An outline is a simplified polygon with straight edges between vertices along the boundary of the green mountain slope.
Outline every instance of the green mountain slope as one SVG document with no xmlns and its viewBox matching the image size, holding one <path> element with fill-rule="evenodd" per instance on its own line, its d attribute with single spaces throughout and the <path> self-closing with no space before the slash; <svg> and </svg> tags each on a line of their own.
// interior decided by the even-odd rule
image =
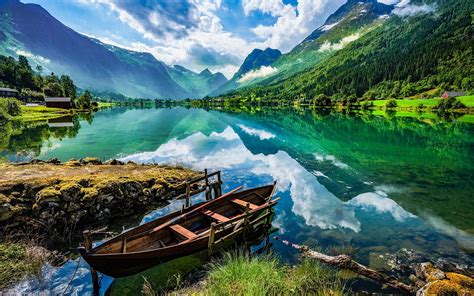
<svg viewBox="0 0 474 296">
<path fill-rule="evenodd" d="M 266 67 L 271 65 L 281 57 L 282 53 L 276 49 L 267 48 L 264 50 L 258 49 L 254 49 L 246 58 L 242 64 L 239 69 L 227 83 L 223 85 L 219 88 L 212 94 L 217 94 L 224 93 L 249 84 L 255 79 L 247 79 L 248 75 L 246 77 L 245 75 L 252 71 L 258 71 L 262 67 Z"/>
<path fill-rule="evenodd" d="M 297 98 L 312 98 L 320 94 L 332 95 L 339 98 L 352 95 L 369 98 L 410 96 L 433 88 L 464 90 L 474 90 L 474 2 L 467 0 L 446 0 L 436 2 L 424 3 L 425 7 L 431 7 L 433 11 L 411 15 L 403 14 L 403 16 L 393 15 L 381 24 L 372 28 L 359 38 L 334 53 L 321 63 L 317 64 L 310 68 L 285 80 L 266 86 L 262 84 L 238 92 L 239 96 L 251 95 L 276 100 L 291 100 Z M 421 1 L 412 1 L 411 5 L 421 5 Z"/>
<path fill-rule="evenodd" d="M 218 91 L 224 93 L 234 89 L 242 88 L 257 84 L 262 85 L 272 84 L 285 79 L 295 74 L 312 67 L 322 62 L 332 55 L 336 50 L 345 46 L 384 22 L 386 16 L 393 10 L 393 6 L 380 3 L 375 0 L 349 0 L 327 19 L 324 25 L 314 31 L 291 51 L 275 59 L 273 62 L 264 66 L 272 66 L 272 71 L 263 75 L 254 77 L 243 81 L 238 79 L 241 75 L 241 69 L 231 81 Z M 251 60 L 255 53 L 253 52 L 246 58 Z M 245 61 L 241 68 L 245 66 Z"/>
<path fill-rule="evenodd" d="M 204 70 L 199 73 L 197 73 L 178 65 L 174 65 L 176 66 L 169 67 L 169 72 L 172 78 L 182 87 L 190 92 L 190 98 L 200 98 L 205 96 L 211 93 L 223 85 L 228 81 L 226 77 L 220 72 L 212 73 L 207 69 Z"/>
<path fill-rule="evenodd" d="M 201 97 L 209 93 L 226 81 L 222 74 L 200 75 L 188 70 L 180 72 L 179 79 L 175 77 L 175 68 L 168 66 L 149 53 L 136 52 L 103 43 L 98 40 L 82 35 L 67 27 L 56 19 L 40 6 L 35 4 L 25 4 L 17 0 L 0 0 L 0 55 L 12 56 L 16 58 L 20 55 L 26 56 L 33 65 L 41 65 L 45 72 L 54 72 L 58 74 L 67 74 L 73 78 L 80 88 L 86 88 L 98 93 L 119 93 L 129 97 L 162 98 L 176 99 Z"/>
</svg>

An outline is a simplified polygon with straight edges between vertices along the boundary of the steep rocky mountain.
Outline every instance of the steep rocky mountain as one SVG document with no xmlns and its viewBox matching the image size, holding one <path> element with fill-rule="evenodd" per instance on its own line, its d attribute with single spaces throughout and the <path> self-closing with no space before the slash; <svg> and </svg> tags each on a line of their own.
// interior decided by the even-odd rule
<svg viewBox="0 0 474 296">
<path fill-rule="evenodd" d="M 210 92 L 222 82 L 223 75 L 219 73 L 217 77 L 199 76 L 189 70 L 189 77 L 185 77 L 187 72 L 182 72 L 183 79 L 175 81 L 173 77 L 174 69 L 159 61 L 151 54 L 131 51 L 118 47 L 105 44 L 97 40 L 78 33 L 61 23 L 40 6 L 35 4 L 24 4 L 17 0 L 0 0 L 0 54 L 17 57 L 19 55 L 27 56 L 34 65 L 41 65 L 45 71 L 51 71 L 57 74 L 69 74 L 80 87 L 99 92 L 115 92 L 131 97 L 162 98 L 174 99 L 199 96 Z M 183 83 L 183 81 L 192 81 L 192 83 Z"/>
<path fill-rule="evenodd" d="M 327 19 L 323 26 L 319 27 L 307 37 L 290 52 L 282 55 L 272 63 L 267 65 L 272 67 L 272 71 L 266 75 L 262 75 L 242 82 L 229 83 L 225 89 L 221 89 L 221 93 L 225 93 L 233 88 L 236 89 L 243 87 L 247 87 L 255 84 L 265 85 L 281 81 L 291 76 L 314 66 L 322 62 L 336 52 L 383 23 L 387 19 L 394 8 L 394 5 L 387 5 L 380 3 L 376 0 L 349 0 Z"/>
<path fill-rule="evenodd" d="M 253 71 L 257 71 L 263 67 L 266 67 L 271 65 L 281 57 L 282 53 L 276 49 L 267 48 L 264 50 L 258 49 L 254 49 L 246 58 L 242 64 L 237 72 L 233 75 L 232 79 L 215 91 L 214 93 L 223 93 L 227 91 L 235 89 L 242 85 L 244 85 L 246 80 L 244 76 L 249 73 Z M 250 82 L 253 79 L 249 79 Z"/>
<path fill-rule="evenodd" d="M 372 24 L 363 27 L 361 33 L 350 33 L 349 37 L 358 34 L 348 42 L 341 44 L 345 37 L 335 44 L 337 39 L 328 40 L 329 36 L 343 36 L 349 34 L 347 29 L 341 35 L 339 26 L 344 25 L 346 18 L 325 32 L 320 28 L 295 49 L 291 54 L 298 54 L 319 47 L 318 52 L 331 52 L 326 58 L 301 72 L 290 76 L 283 80 L 267 80 L 257 85 L 236 93 L 245 97 L 252 95 L 270 100 L 285 100 L 297 98 L 313 98 L 321 94 L 329 95 L 335 98 L 345 98 L 351 96 L 370 98 L 390 98 L 407 97 L 434 89 L 471 91 L 474 87 L 474 24 L 473 20 L 474 2 L 453 0 L 435 1 L 420 1 L 405 1 L 398 5 L 389 16 L 378 17 L 372 16 Z M 353 7 L 369 4 L 377 11 L 381 11 L 373 1 L 360 2 Z"/>
</svg>

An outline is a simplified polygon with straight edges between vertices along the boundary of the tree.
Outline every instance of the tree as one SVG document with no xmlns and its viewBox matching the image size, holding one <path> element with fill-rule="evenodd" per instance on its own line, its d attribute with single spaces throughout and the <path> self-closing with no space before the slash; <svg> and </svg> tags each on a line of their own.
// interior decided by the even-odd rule
<svg viewBox="0 0 474 296">
<path fill-rule="evenodd" d="M 57 82 L 51 82 L 47 84 L 43 89 L 44 94 L 49 97 L 62 97 L 63 95 L 63 90 L 61 84 Z"/>
<path fill-rule="evenodd" d="M 74 100 L 76 97 L 76 92 L 77 90 L 75 85 L 72 79 L 67 75 L 63 75 L 60 77 L 60 81 L 63 91 L 63 92 L 66 97 L 70 97 Z"/>
<path fill-rule="evenodd" d="M 93 98 L 91 94 L 87 89 L 79 98 L 75 100 L 75 107 L 79 109 L 90 109 L 92 105 L 92 100 Z"/>
</svg>

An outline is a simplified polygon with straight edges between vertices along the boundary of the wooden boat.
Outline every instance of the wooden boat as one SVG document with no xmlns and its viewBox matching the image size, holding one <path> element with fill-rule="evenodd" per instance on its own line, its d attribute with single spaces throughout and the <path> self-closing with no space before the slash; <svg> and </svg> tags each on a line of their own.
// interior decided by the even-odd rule
<svg viewBox="0 0 474 296">
<path fill-rule="evenodd" d="M 219 242 L 230 239 L 242 232 L 246 225 L 251 225 L 270 217 L 270 208 L 277 204 L 277 200 L 272 200 L 275 184 L 238 192 L 241 187 L 210 201 L 195 205 L 181 212 L 176 212 L 139 226 L 114 237 L 94 248 L 79 247 L 80 254 L 93 269 L 107 275 L 114 277 L 122 277 L 132 275 L 164 262 L 195 253 L 212 247 Z"/>
</svg>

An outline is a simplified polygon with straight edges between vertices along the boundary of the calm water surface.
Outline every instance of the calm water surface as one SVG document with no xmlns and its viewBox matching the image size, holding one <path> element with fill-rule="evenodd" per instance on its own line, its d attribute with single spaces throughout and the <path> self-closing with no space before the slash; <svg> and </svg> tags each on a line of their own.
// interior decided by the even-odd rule
<svg viewBox="0 0 474 296">
<path fill-rule="evenodd" d="M 356 249 L 355 258 L 376 268 L 378 255 L 396 252 L 403 248 L 421 251 L 434 258 L 443 258 L 454 263 L 474 267 L 474 195 L 472 190 L 474 183 L 474 125 L 423 120 L 335 114 L 323 115 L 310 112 L 266 110 L 238 113 L 179 108 L 169 109 L 134 109 L 116 108 L 98 112 L 93 118 L 74 120 L 74 128 L 38 127 L 4 138 L 0 154 L 14 161 L 34 156 L 45 159 L 55 157 L 62 160 L 92 156 L 104 159 L 117 158 L 141 163 L 176 164 L 197 169 L 222 170 L 226 191 L 238 186 L 253 187 L 277 181 L 277 196 L 281 197 L 273 223 L 282 238 L 322 249 L 337 246 L 350 246 Z M 23 291 L 50 289 L 60 293 L 78 262 L 72 261 L 60 268 L 44 267 L 44 276 L 51 279 L 45 282 L 32 281 L 22 283 L 15 289 Z M 88 266 L 83 261 L 72 284 L 78 293 L 90 290 Z M 285 260 L 295 261 L 296 253 L 275 241 L 273 249 Z M 181 206 L 176 202 L 143 218 L 143 222 Z M 110 283 L 111 279 L 105 278 L 102 283 Z"/>
</svg>

